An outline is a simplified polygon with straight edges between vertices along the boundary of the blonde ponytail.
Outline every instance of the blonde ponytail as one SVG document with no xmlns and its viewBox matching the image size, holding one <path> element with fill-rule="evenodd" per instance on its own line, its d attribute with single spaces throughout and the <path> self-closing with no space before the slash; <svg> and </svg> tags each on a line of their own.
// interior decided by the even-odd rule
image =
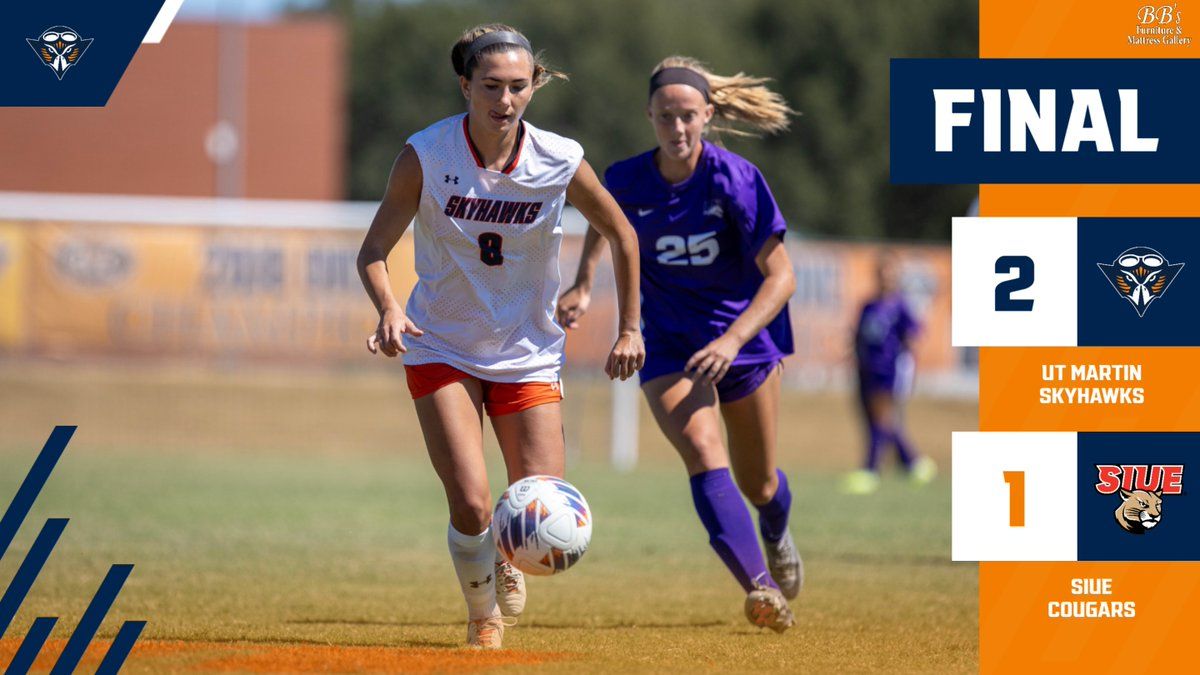
<svg viewBox="0 0 1200 675">
<path fill-rule="evenodd" d="M 652 75 L 665 68 L 686 68 L 703 76 L 709 85 L 709 99 L 714 108 L 714 121 L 709 125 L 713 130 L 739 136 L 746 136 L 781 133 L 789 128 L 791 115 L 798 114 L 789 107 L 783 97 L 764 85 L 771 79 L 750 76 L 740 72 L 731 76 L 714 75 L 698 59 L 682 56 L 670 56 L 659 63 L 653 70 Z M 749 127 L 750 131 L 743 130 L 742 126 Z"/>
</svg>

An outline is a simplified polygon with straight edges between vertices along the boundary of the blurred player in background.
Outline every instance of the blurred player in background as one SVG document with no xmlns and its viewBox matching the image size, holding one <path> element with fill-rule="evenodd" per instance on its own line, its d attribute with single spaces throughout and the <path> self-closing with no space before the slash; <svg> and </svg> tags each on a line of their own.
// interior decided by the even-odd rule
<svg viewBox="0 0 1200 675">
<path fill-rule="evenodd" d="M 606 183 L 637 231 L 642 259 L 642 312 L 648 358 L 641 374 L 642 389 L 659 425 L 680 454 L 689 474 L 695 506 L 713 547 L 747 593 L 745 608 L 751 622 L 781 632 L 794 623 L 787 599 L 796 597 L 802 583 L 802 564 L 787 526 L 791 500 L 786 477 L 775 465 L 781 360 L 794 350 L 786 304 L 795 289 L 793 269 L 782 241 L 787 226 L 761 173 L 748 160 L 703 139 L 714 118 L 773 133 L 787 129 L 791 112 L 782 98 L 764 86 L 761 77 L 712 75 L 695 59 L 671 56 L 653 70 L 647 113 L 656 135 L 658 148 L 614 164 L 605 174 Z M 600 255 L 598 231 L 589 229 L 575 285 L 558 300 L 559 321 L 572 328 L 588 308 L 595 267 Z M 743 494 L 755 505 L 767 554 L 765 562 Z M 728 429 L 728 452 L 719 432 L 722 416 Z"/>
<path fill-rule="evenodd" d="M 485 648 L 500 648 L 507 617 L 517 616 L 525 605 L 524 581 L 519 572 L 499 559 L 490 527 L 492 504 L 484 459 L 481 424 L 484 409 L 490 417 L 506 463 L 509 484 L 529 475 L 564 475 L 560 375 L 565 334 L 554 319 L 563 203 L 568 200 L 612 243 L 620 304 L 620 331 L 605 368 L 610 377 L 627 379 L 643 364 L 644 352 L 638 317 L 638 258 L 636 237 L 626 218 L 585 160 L 579 143 L 531 126 L 521 118 L 535 90 L 562 74 L 546 69 L 524 36 L 509 26 L 494 24 L 469 29 L 453 47 L 451 60 L 467 104 L 467 113 L 447 118 L 410 137 L 394 164 L 384 198 L 363 244 L 357 264 L 365 286 L 380 315 L 378 328 L 368 341 L 369 350 L 393 357 L 403 352 L 405 372 L 432 463 L 444 487 L 450 508 L 449 549 L 468 609 L 468 644 Z M 417 283 L 404 310 L 392 294 L 386 259 L 414 217 Z"/>
<path fill-rule="evenodd" d="M 866 428 L 867 448 L 864 467 L 847 475 L 843 483 L 843 491 L 850 494 L 869 494 L 877 490 L 880 482 L 878 467 L 885 446 L 893 445 L 914 483 L 926 484 L 936 476 L 936 466 L 930 458 L 918 455 L 905 435 L 902 422 L 903 402 L 911 391 L 915 368 L 910 344 L 921 328 L 900 289 L 897 264 L 892 254 L 885 251 L 876 259 L 876 292 L 863 306 L 854 336 L 854 348 L 857 367 L 859 400 Z"/>
</svg>

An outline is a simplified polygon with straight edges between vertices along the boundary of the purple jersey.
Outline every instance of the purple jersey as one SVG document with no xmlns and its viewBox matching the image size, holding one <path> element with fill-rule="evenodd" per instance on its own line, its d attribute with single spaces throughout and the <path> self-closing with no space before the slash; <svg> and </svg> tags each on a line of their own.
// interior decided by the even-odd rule
<svg viewBox="0 0 1200 675">
<path fill-rule="evenodd" d="M 612 165 L 605 173 L 606 185 L 637 232 L 641 254 L 641 312 L 648 359 L 686 360 L 694 353 L 725 332 L 750 303 L 764 279 L 754 259 L 768 238 L 785 234 L 787 228 L 771 192 L 758 169 L 742 157 L 706 142 L 695 172 L 686 181 L 671 186 L 660 174 L 650 151 Z M 787 307 L 741 349 L 733 365 L 764 363 L 777 360 L 794 351 Z"/>
<path fill-rule="evenodd" d="M 863 307 L 856 333 L 856 350 L 859 372 L 887 376 L 895 374 L 897 361 L 906 350 L 907 341 L 919 331 L 919 324 L 901 295 L 897 293 L 868 301 Z"/>
</svg>

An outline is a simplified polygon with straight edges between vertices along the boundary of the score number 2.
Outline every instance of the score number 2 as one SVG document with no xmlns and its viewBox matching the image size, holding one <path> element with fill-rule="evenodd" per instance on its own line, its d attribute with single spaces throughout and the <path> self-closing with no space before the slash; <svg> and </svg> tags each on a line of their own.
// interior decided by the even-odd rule
<svg viewBox="0 0 1200 675">
<path fill-rule="evenodd" d="M 1006 274 L 1016 270 L 1017 276 L 997 284 L 995 291 L 995 311 L 1033 311 L 1034 299 L 1015 299 L 1011 297 L 1013 293 L 1030 288 L 1034 281 L 1034 262 L 1029 256 L 1019 256 L 1007 255 L 1000 257 L 996 260 L 994 272 L 998 274 Z"/>
</svg>

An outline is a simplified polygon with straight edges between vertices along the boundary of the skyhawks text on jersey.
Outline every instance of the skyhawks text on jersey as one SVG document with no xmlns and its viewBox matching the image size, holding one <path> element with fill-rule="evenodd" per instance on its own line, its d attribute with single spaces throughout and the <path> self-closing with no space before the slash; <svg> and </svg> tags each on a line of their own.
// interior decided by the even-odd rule
<svg viewBox="0 0 1200 675">
<path fill-rule="evenodd" d="M 511 201 L 469 197 L 455 195 L 450 197 L 443 212 L 447 217 L 483 222 L 513 224 L 530 224 L 535 221 L 543 206 L 542 202 Z"/>
</svg>

